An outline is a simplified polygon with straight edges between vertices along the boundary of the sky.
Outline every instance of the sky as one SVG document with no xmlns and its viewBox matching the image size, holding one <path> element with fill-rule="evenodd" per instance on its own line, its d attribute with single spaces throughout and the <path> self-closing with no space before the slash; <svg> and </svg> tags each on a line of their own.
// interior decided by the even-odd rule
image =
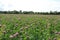
<svg viewBox="0 0 60 40">
<path fill-rule="evenodd" d="M 43 12 L 54 11 L 60 11 L 60 0 L 0 0 L 0 10 L 5 11 L 10 11 L 15 10 L 20 11 L 18 10 L 28 11 L 32 11 L 41 12 L 39 11 Z"/>
</svg>

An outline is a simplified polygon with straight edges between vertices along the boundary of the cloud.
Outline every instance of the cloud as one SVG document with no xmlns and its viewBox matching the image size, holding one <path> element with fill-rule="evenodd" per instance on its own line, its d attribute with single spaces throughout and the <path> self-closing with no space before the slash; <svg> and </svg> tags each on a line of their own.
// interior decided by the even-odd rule
<svg viewBox="0 0 60 40">
<path fill-rule="evenodd" d="M 20 10 L 33 11 L 51 11 L 49 10 L 56 11 L 54 10 L 60 11 L 60 7 L 59 4 L 60 6 L 60 1 L 58 0 L 59 1 L 55 0 L 0 0 L 2 2 L 0 3 L 4 5 L 3 8 L 5 10 Z M 0 6 L 0 8 L 1 8 L 1 7 Z"/>
<path fill-rule="evenodd" d="M 4 7 L 3 9 L 4 5 L 0 3 L 0 11 L 3 10 L 4 10 Z"/>
</svg>

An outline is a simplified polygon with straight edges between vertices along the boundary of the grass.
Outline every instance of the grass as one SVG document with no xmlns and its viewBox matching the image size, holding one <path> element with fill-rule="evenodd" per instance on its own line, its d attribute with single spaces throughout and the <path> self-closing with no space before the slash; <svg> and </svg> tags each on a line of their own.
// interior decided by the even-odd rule
<svg viewBox="0 0 60 40">
<path fill-rule="evenodd" d="M 0 40 L 60 40 L 60 15 L 33 15 L 29 14 L 31 15 L 27 14 L 0 14 Z"/>
</svg>

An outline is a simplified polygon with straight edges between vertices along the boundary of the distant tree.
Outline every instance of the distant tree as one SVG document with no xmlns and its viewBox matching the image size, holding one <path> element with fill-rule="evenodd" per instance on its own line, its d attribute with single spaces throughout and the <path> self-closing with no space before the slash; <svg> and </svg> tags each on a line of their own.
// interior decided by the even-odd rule
<svg viewBox="0 0 60 40">
<path fill-rule="evenodd" d="M 19 12 L 15 10 L 11 12 L 14 14 L 19 14 Z"/>
<path fill-rule="evenodd" d="M 23 11 L 23 14 L 34 14 L 34 12 L 32 11 Z"/>
<path fill-rule="evenodd" d="M 52 10 L 51 12 L 50 10 L 50 14 L 53 14 Z"/>
<path fill-rule="evenodd" d="M 28 14 L 34 14 L 34 12 L 32 11 L 28 11 Z"/>
<path fill-rule="evenodd" d="M 57 12 L 58 16 L 60 13 L 60 12 Z"/>
<path fill-rule="evenodd" d="M 23 11 L 23 14 L 28 14 L 28 12 L 27 11 Z"/>
<path fill-rule="evenodd" d="M 27 11 L 23 11 L 22 13 L 22 10 L 18 11 L 14 10 L 15 11 L 0 11 L 0 14 L 37 14 L 48 15 L 60 15 L 60 12 L 55 11 L 53 12 L 54 11 L 46 12 L 39 12 Z"/>
<path fill-rule="evenodd" d="M 23 14 L 22 9 L 21 11 L 20 9 L 19 14 Z"/>
<path fill-rule="evenodd" d="M 0 11 L 0 15 L 2 12 L 3 11 Z"/>
<path fill-rule="evenodd" d="M 7 14 L 7 11 L 3 11 L 4 14 Z"/>
<path fill-rule="evenodd" d="M 57 11 L 54 11 L 55 16 L 57 13 Z"/>
</svg>

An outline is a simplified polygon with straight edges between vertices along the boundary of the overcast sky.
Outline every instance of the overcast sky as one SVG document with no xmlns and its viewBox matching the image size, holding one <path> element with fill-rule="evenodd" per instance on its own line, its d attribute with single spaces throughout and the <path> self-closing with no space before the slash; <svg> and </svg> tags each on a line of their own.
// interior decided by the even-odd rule
<svg viewBox="0 0 60 40">
<path fill-rule="evenodd" d="M 0 0 L 0 10 L 17 10 L 30 11 L 51 11 L 49 10 L 56 11 L 60 11 L 60 0 Z"/>
</svg>

